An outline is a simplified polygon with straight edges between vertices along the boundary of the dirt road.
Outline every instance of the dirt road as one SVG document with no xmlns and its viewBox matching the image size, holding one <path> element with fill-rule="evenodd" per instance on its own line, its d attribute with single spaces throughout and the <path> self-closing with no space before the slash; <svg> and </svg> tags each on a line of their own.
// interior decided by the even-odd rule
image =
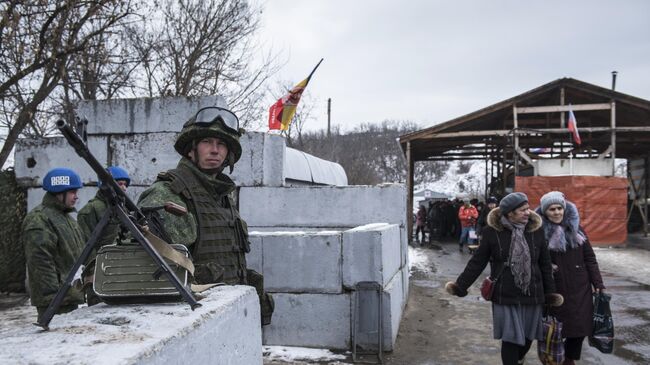
<svg viewBox="0 0 650 365">
<path fill-rule="evenodd" d="M 411 248 L 412 265 L 411 290 L 408 304 L 403 317 L 394 352 L 386 356 L 386 364 L 394 365 L 457 364 L 500 364 L 500 342 L 492 339 L 491 304 L 479 297 L 479 279 L 470 290 L 470 294 L 463 298 L 452 297 L 445 292 L 443 283 L 455 279 L 471 256 L 467 252 L 460 254 L 455 243 L 434 245 L 430 248 Z M 638 282 L 620 272 L 606 272 L 612 265 L 626 257 L 638 257 L 639 253 L 621 250 L 597 252 L 606 284 L 613 297 L 612 308 L 616 329 L 616 342 L 614 354 L 605 355 L 590 347 L 585 340 L 581 364 L 650 364 L 650 320 L 648 316 L 650 305 L 650 293 L 648 285 Z M 539 364 L 534 343 L 526 359 L 526 364 Z"/>
</svg>

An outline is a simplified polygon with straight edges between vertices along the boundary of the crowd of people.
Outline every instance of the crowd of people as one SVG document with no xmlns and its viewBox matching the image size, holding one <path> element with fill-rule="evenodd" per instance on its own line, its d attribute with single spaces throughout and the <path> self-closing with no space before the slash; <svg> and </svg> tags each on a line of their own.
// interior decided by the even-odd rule
<svg viewBox="0 0 650 365">
<path fill-rule="evenodd" d="M 465 197 L 459 196 L 452 200 L 448 200 L 430 201 L 427 207 L 420 205 L 416 217 L 416 229 L 415 238 L 418 243 L 422 244 L 428 241 L 430 243 L 434 240 L 444 240 L 448 238 L 459 240 L 459 249 L 462 253 L 464 246 L 473 245 L 477 243 L 481 233 L 487 222 L 486 218 L 488 213 L 497 206 L 498 202 L 496 197 L 489 197 L 486 202 L 481 202 L 477 199 L 469 199 Z"/>
</svg>

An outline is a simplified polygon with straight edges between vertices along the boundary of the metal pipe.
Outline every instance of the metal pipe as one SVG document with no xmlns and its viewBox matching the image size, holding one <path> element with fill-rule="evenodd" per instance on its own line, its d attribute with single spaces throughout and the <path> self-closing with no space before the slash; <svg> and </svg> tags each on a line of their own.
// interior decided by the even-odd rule
<svg viewBox="0 0 650 365">
<path fill-rule="evenodd" d="M 616 81 L 617 75 L 617 71 L 612 71 L 612 88 L 611 86 L 612 91 L 615 91 Z"/>
</svg>

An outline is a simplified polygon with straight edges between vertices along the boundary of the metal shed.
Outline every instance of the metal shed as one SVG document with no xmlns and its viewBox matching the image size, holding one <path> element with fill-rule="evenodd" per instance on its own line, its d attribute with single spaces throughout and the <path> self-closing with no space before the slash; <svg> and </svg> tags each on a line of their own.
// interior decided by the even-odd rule
<svg viewBox="0 0 650 365">
<path fill-rule="evenodd" d="M 571 159 L 577 163 L 583 160 L 606 165 L 614 173 L 616 157 L 634 161 L 634 177 L 630 176 L 632 196 L 644 218 L 644 227 L 647 227 L 648 165 L 650 141 L 650 101 L 619 92 L 609 89 L 570 78 L 562 78 L 469 114 L 400 137 L 399 142 L 407 161 L 407 206 L 412 206 L 414 162 L 420 161 L 484 160 L 486 165 L 486 194 L 503 194 L 513 187 L 516 176 L 534 176 L 539 174 L 540 166 L 551 160 Z M 582 142 L 581 146 L 573 144 L 566 123 L 566 113 L 570 109 L 575 113 Z"/>
</svg>

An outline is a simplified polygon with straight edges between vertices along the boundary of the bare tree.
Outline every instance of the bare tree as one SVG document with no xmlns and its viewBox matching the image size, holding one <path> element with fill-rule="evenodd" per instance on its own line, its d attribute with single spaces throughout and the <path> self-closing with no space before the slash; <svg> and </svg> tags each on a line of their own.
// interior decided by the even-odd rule
<svg viewBox="0 0 650 365">
<path fill-rule="evenodd" d="M 252 36 L 259 26 L 258 18 L 259 10 L 252 7 L 244 0 L 162 0 L 158 12 L 152 9 L 153 16 L 149 16 L 145 22 L 138 27 L 133 27 L 130 34 L 137 53 L 142 60 L 143 75 L 149 96 L 173 95 L 178 96 L 223 95 L 229 103 L 230 108 L 237 113 L 244 128 L 254 120 L 259 120 L 264 108 L 259 105 L 264 93 L 262 85 L 277 70 L 276 59 L 271 53 L 263 55 L 261 63 L 254 68 L 250 61 L 254 53 L 258 51 Z"/>
<path fill-rule="evenodd" d="M 9 0 L 1 3 L 2 17 L 0 21 L 0 81 L 0 97 L 2 101 L 2 126 L 8 130 L 0 154 L 0 166 L 4 165 L 17 139 L 28 125 L 34 134 L 42 133 L 44 129 L 36 116 L 42 103 L 47 99 L 63 79 L 74 57 L 84 51 L 92 42 L 131 14 L 132 4 L 127 0 L 79 0 L 39 1 Z"/>
</svg>

